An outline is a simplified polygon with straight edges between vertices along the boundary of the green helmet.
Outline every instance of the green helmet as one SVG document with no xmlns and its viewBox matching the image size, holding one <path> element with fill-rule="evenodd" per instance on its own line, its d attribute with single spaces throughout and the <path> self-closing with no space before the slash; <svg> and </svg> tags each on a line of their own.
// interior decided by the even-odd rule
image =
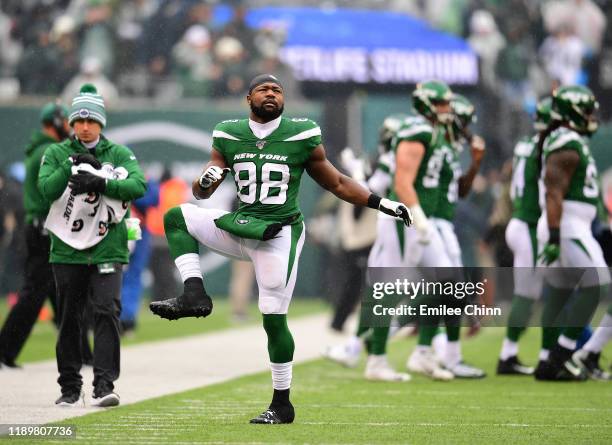
<svg viewBox="0 0 612 445">
<path fill-rule="evenodd" d="M 391 142 L 396 133 L 399 130 L 404 120 L 409 116 L 404 114 L 393 114 L 385 118 L 381 127 L 379 131 L 379 141 L 378 150 L 380 154 L 387 152 L 391 149 Z"/>
<path fill-rule="evenodd" d="M 452 125 L 452 129 L 454 137 L 458 137 L 465 136 L 469 125 L 477 121 L 476 120 L 475 109 L 473 105 L 465 96 L 458 94 L 454 94 L 451 103 L 451 107 L 454 117 Z"/>
<path fill-rule="evenodd" d="M 593 134 L 598 128 L 598 122 L 595 115 L 599 105 L 593 93 L 589 88 L 582 86 L 564 86 L 553 91 L 552 100 L 551 119 L 556 121 L 565 122 L 572 129 L 582 134 L 589 135 Z"/>
<path fill-rule="evenodd" d="M 429 81 L 417 84 L 416 88 L 412 94 L 413 106 L 416 111 L 423 116 L 432 121 L 444 124 L 448 124 L 452 122 L 453 116 L 452 112 L 444 113 L 439 113 L 435 107 L 440 103 L 449 102 L 453 99 L 453 94 L 449 86 L 443 82 L 439 81 Z"/>
<path fill-rule="evenodd" d="M 539 132 L 545 131 L 551 121 L 552 99 L 551 97 L 545 97 L 538 102 L 536 106 L 536 110 L 534 124 L 534 129 Z"/>
</svg>

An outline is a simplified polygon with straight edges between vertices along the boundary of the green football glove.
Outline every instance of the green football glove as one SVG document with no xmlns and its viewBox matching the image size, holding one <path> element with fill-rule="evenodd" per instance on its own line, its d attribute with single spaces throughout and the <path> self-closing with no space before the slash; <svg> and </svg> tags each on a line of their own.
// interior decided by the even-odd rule
<svg viewBox="0 0 612 445">
<path fill-rule="evenodd" d="M 560 254 L 560 236 L 559 229 L 549 229 L 550 234 L 548 242 L 545 245 L 542 251 L 538 257 L 538 260 L 543 264 L 547 266 L 555 262 L 559 258 Z"/>
</svg>

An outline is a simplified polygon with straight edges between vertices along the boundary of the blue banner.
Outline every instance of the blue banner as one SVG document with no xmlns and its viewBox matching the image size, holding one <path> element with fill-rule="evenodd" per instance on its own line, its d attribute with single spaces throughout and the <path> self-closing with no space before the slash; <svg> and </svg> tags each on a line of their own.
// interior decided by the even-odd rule
<svg viewBox="0 0 612 445">
<path fill-rule="evenodd" d="M 282 61 L 291 67 L 296 78 L 303 81 L 391 84 L 412 84 L 427 79 L 436 78 L 452 84 L 474 85 L 478 80 L 478 61 L 476 55 L 464 40 L 433 28 L 426 22 L 404 14 L 364 10 L 266 7 L 252 10 L 247 15 L 248 24 L 256 28 L 265 27 L 282 28 L 286 34 L 286 40 L 281 55 Z"/>
</svg>

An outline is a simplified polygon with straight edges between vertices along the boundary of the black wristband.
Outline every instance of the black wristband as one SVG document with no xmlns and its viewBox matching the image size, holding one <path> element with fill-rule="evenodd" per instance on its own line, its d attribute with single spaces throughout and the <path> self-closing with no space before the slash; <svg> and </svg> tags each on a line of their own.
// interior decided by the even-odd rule
<svg viewBox="0 0 612 445">
<path fill-rule="evenodd" d="M 549 228 L 549 238 L 548 243 L 553 244 L 559 245 L 560 243 L 560 229 L 558 228 Z"/>
<path fill-rule="evenodd" d="M 369 195 L 368 200 L 367 206 L 370 208 L 378 210 L 381 202 L 382 198 L 372 193 L 372 194 Z"/>
</svg>

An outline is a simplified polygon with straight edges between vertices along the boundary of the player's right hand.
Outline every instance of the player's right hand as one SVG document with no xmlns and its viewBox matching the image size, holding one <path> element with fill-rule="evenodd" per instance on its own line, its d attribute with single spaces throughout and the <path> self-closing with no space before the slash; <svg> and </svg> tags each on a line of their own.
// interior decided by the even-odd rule
<svg viewBox="0 0 612 445">
<path fill-rule="evenodd" d="M 73 165 L 88 164 L 92 166 L 96 169 L 100 169 L 102 166 L 99 160 L 95 158 L 92 154 L 88 153 L 76 153 L 69 156 L 70 160 L 72 161 Z"/>
<path fill-rule="evenodd" d="M 203 189 L 207 189 L 217 182 L 223 180 L 226 173 L 231 170 L 228 168 L 223 168 L 213 165 L 208 167 L 200 177 L 198 181 L 199 186 Z"/>
<path fill-rule="evenodd" d="M 411 213 L 409 209 L 402 203 L 389 200 L 390 199 L 383 198 L 380 202 L 378 210 L 386 214 L 393 216 L 397 218 L 401 218 L 406 226 L 409 227 L 413 222 L 413 218 Z"/>
</svg>

